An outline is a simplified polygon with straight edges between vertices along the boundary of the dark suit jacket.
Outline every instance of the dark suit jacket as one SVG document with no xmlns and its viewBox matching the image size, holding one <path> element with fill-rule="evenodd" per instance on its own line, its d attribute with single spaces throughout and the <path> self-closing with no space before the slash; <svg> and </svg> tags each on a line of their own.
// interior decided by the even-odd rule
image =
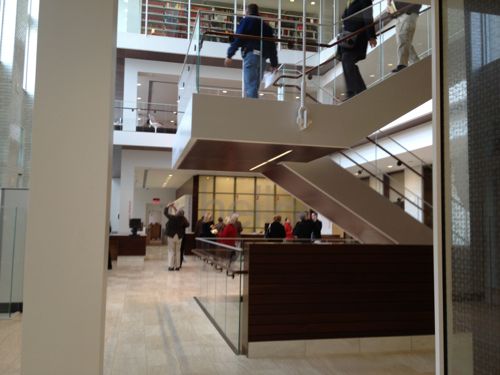
<svg viewBox="0 0 500 375">
<path fill-rule="evenodd" d="M 354 0 L 345 10 L 342 16 L 343 22 L 343 29 L 347 31 L 354 32 L 372 23 L 373 23 L 373 8 L 371 8 L 372 0 Z M 351 50 L 343 49 L 343 52 L 350 52 L 355 54 L 355 61 L 366 59 L 366 52 L 368 44 L 368 40 L 375 37 L 375 29 L 373 25 L 357 35 L 354 47 Z M 370 6 L 366 11 L 361 12 L 360 11 Z M 360 12 L 359 14 L 355 13 Z"/>
<path fill-rule="evenodd" d="M 176 233 L 181 240 L 184 237 L 186 228 L 189 226 L 189 222 L 187 220 L 184 216 L 174 215 L 169 214 L 167 206 L 164 210 L 164 214 L 168 219 L 166 226 L 166 230 L 165 234 L 169 237 L 174 237 Z"/>
</svg>

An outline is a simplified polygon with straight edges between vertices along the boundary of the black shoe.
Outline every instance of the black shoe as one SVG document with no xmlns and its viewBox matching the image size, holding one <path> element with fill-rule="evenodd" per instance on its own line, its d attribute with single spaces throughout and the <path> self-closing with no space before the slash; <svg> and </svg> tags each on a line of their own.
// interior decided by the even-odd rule
<svg viewBox="0 0 500 375">
<path fill-rule="evenodd" d="M 398 65 L 398 66 L 390 72 L 395 73 L 396 73 L 400 71 L 405 68 L 406 68 L 406 65 Z"/>
<path fill-rule="evenodd" d="M 179 266 L 178 268 L 175 268 L 175 271 L 179 271 L 180 270 Z"/>
<path fill-rule="evenodd" d="M 169 267 L 168 270 L 169 271 L 174 271 L 174 268 L 173 267 Z"/>
</svg>

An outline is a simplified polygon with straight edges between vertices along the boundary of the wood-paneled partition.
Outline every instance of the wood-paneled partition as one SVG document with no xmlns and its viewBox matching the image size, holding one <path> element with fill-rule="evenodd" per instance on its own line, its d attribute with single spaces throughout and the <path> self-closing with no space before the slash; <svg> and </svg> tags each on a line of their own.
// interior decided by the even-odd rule
<svg viewBox="0 0 500 375">
<path fill-rule="evenodd" d="M 433 269 L 432 246 L 369 245 L 293 244 L 249 244 L 246 260 L 249 273 L 245 280 L 244 310 L 242 327 L 248 342 L 337 338 L 426 335 L 434 334 Z"/>
</svg>

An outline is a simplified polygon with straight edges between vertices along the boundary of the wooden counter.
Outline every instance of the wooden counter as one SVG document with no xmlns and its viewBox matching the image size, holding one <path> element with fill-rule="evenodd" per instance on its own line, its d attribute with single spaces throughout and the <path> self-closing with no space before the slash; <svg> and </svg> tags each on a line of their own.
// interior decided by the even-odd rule
<svg viewBox="0 0 500 375">
<path fill-rule="evenodd" d="M 123 256 L 145 256 L 146 252 L 146 236 L 136 236 L 116 234 L 111 234 L 109 237 L 109 251 L 111 255 L 111 259 L 116 260 L 118 255 Z"/>
</svg>

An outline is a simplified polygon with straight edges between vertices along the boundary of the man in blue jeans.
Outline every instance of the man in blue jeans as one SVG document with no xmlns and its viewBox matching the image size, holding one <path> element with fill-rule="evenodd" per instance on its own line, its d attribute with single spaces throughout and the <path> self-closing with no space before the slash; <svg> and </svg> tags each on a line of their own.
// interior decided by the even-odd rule
<svg viewBox="0 0 500 375">
<path fill-rule="evenodd" d="M 269 59 L 273 70 L 277 68 L 278 64 L 276 43 L 271 41 L 263 41 L 258 38 L 252 39 L 247 39 L 235 38 L 228 49 L 226 58 L 224 64 L 227 67 L 231 66 L 233 57 L 240 46 L 243 58 L 244 80 L 244 87 L 245 97 L 250 98 L 258 98 L 258 91 L 264 70 L 261 63 Z M 271 26 L 259 17 L 259 10 L 257 4 L 249 4 L 246 8 L 246 15 L 242 20 L 238 26 L 236 34 L 241 34 L 273 38 L 274 34 Z"/>
</svg>

